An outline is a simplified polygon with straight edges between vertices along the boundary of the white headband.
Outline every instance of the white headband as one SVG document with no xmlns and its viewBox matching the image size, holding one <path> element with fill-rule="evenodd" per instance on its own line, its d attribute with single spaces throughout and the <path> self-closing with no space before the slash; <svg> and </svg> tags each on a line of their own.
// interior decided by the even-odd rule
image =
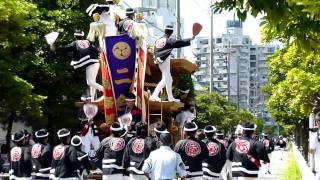
<svg viewBox="0 0 320 180">
<path fill-rule="evenodd" d="M 166 30 L 173 30 L 173 27 L 165 27 Z"/>
<path fill-rule="evenodd" d="M 42 135 L 38 135 L 38 130 L 35 134 L 36 138 L 40 138 L 47 137 L 49 134 L 49 132 L 45 133 L 47 134 Z"/>
<path fill-rule="evenodd" d="M 14 135 L 12 135 L 12 141 L 17 142 L 18 142 L 24 139 L 25 137 L 25 135 L 23 135 L 20 139 L 16 140 L 14 139 Z"/>
<path fill-rule="evenodd" d="M 128 132 L 128 131 L 125 127 L 125 132 L 119 137 L 124 137 Z"/>
<path fill-rule="evenodd" d="M 255 124 L 253 128 L 248 128 L 242 127 L 242 130 L 255 130 L 257 128 L 257 124 L 256 126 Z"/>
<path fill-rule="evenodd" d="M 184 126 L 184 131 L 196 131 L 198 128 L 197 123 L 196 125 L 193 121 L 193 123 L 195 126 L 195 127 L 190 129 L 185 127 Z"/>
<path fill-rule="evenodd" d="M 125 98 L 125 101 L 135 101 L 135 99 L 129 98 Z"/>
<path fill-rule="evenodd" d="M 80 136 L 76 135 L 72 137 L 71 141 L 71 145 L 74 146 L 78 146 L 82 144 L 82 140 Z M 79 143 L 76 144 L 72 141 L 76 138 L 78 138 L 80 140 Z"/>
<path fill-rule="evenodd" d="M 208 130 L 204 129 L 204 132 L 207 133 L 215 132 L 216 130 L 217 129 L 213 126 L 211 126 L 212 128 L 212 130 Z"/>
<path fill-rule="evenodd" d="M 220 136 L 225 134 L 221 133 L 216 133 L 217 136 L 221 135 Z"/>
<path fill-rule="evenodd" d="M 132 11 L 126 11 L 127 14 L 134 13 L 134 10 L 130 10 Z"/>
<path fill-rule="evenodd" d="M 83 31 L 80 33 L 74 33 L 74 36 L 84 36 L 84 32 Z"/>
<path fill-rule="evenodd" d="M 70 136 L 70 131 L 68 131 L 68 132 L 64 134 L 60 134 L 60 132 L 63 130 L 59 130 L 57 133 L 59 138 L 68 136 L 69 134 Z"/>
<path fill-rule="evenodd" d="M 117 128 L 113 128 L 111 125 L 110 129 L 113 131 L 119 131 L 123 130 L 123 128 L 122 124 L 119 125 L 121 126 Z"/>
<path fill-rule="evenodd" d="M 155 128 L 154 127 L 154 131 L 158 133 L 168 133 L 170 132 L 166 129 L 162 131 L 160 131 Z"/>
<path fill-rule="evenodd" d="M 189 93 L 190 90 L 189 89 L 187 90 L 180 90 L 180 92 L 185 93 L 187 93 L 185 94 Z"/>
</svg>

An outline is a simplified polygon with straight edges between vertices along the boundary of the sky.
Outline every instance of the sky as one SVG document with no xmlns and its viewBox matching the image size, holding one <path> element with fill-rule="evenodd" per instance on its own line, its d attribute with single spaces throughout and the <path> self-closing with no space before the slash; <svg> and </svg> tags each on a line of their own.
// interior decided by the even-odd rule
<svg viewBox="0 0 320 180">
<path fill-rule="evenodd" d="M 181 18 L 183 18 L 185 23 L 184 30 L 185 34 L 184 35 L 185 38 L 191 37 L 192 33 L 192 24 L 197 22 L 203 25 L 202 32 L 197 36 L 205 36 L 210 37 L 210 13 L 209 9 L 211 0 L 180 0 L 181 14 Z M 249 15 L 247 19 L 243 24 L 243 35 L 249 35 L 252 39 L 253 44 L 260 44 L 261 40 L 260 39 L 260 28 L 259 26 L 260 22 L 260 18 L 254 18 L 253 16 Z M 213 32 L 214 36 L 219 35 L 226 33 L 226 20 L 232 20 L 234 16 L 233 17 L 234 12 L 225 12 L 221 14 L 215 14 L 213 18 Z M 120 0 L 126 2 L 132 7 L 136 7 L 141 4 L 141 0 Z"/>
</svg>

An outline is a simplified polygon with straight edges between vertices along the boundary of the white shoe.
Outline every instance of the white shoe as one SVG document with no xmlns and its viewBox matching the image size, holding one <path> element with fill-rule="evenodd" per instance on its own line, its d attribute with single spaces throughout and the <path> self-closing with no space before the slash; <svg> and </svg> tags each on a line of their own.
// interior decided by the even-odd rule
<svg viewBox="0 0 320 180">
<path fill-rule="evenodd" d="M 161 99 L 160 98 L 155 96 L 151 96 L 150 99 L 150 101 L 161 101 Z"/>
<path fill-rule="evenodd" d="M 180 99 L 170 99 L 167 101 L 174 102 L 180 102 Z"/>
</svg>

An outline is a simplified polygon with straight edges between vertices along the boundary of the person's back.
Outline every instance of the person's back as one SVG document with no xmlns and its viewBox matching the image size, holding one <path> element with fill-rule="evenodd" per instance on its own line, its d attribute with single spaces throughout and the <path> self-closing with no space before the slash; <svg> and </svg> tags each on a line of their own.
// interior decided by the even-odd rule
<svg viewBox="0 0 320 180">
<path fill-rule="evenodd" d="M 203 174 L 202 169 L 202 161 L 206 158 L 208 157 L 208 150 L 206 146 L 206 144 L 201 141 L 198 140 L 194 137 L 197 129 L 198 128 L 196 124 L 192 122 L 190 122 L 185 124 L 184 130 L 188 138 L 178 141 L 174 149 L 175 153 L 176 152 L 181 156 L 182 160 L 186 166 L 186 168 L 188 172 L 187 178 L 202 178 Z"/>
<path fill-rule="evenodd" d="M 30 146 L 24 146 L 25 141 L 25 137 L 23 133 L 22 132 L 18 132 L 14 135 L 12 140 L 17 144 L 13 147 L 10 152 L 11 168 L 10 173 L 9 171 L 10 179 L 25 178 L 31 178 L 32 167 L 31 162 L 31 151 Z"/>
<path fill-rule="evenodd" d="M 79 165 L 77 157 L 77 152 L 76 148 L 70 145 L 70 131 L 66 129 L 62 129 L 57 132 L 59 138 L 61 142 L 62 143 L 54 147 L 53 154 L 53 158 L 51 168 L 52 166 L 51 172 L 54 176 L 54 178 L 77 178 L 79 177 L 77 171 L 79 167 Z"/>
<path fill-rule="evenodd" d="M 140 178 L 144 179 L 144 172 L 141 170 L 145 159 L 149 156 L 150 152 L 156 149 L 157 148 L 156 143 L 156 141 L 151 137 L 147 136 L 147 126 L 146 124 L 142 122 L 138 122 L 136 125 L 136 133 L 137 137 L 132 138 L 128 143 L 126 146 L 123 159 L 123 163 L 122 164 L 124 168 L 129 170 L 130 177 L 134 179 L 138 179 Z"/>
<path fill-rule="evenodd" d="M 36 131 L 35 136 L 38 142 L 32 146 L 31 154 L 32 158 L 31 160 L 32 162 L 32 170 L 34 175 L 33 179 L 49 179 L 52 157 L 52 148 L 50 144 L 48 144 L 48 137 L 49 133 L 44 129 L 40 129 L 42 130 Z"/>
<path fill-rule="evenodd" d="M 235 177 L 254 177 L 252 178 L 258 177 L 259 170 L 261 165 L 260 164 L 260 160 L 267 162 L 269 162 L 269 157 L 268 159 L 267 153 L 263 144 L 259 141 L 253 140 L 252 135 L 255 129 L 254 125 L 249 123 L 245 123 L 243 130 L 243 137 L 240 137 L 233 142 L 228 149 L 227 153 L 227 157 L 232 163 L 232 176 Z"/>
<path fill-rule="evenodd" d="M 178 174 L 178 177 L 183 177 L 187 175 L 187 173 L 184 165 L 180 156 L 180 155 L 175 152 L 170 148 L 171 142 L 171 135 L 168 133 L 162 133 L 160 136 L 161 145 L 160 148 L 150 153 L 150 155 L 145 161 L 142 170 L 146 173 L 150 175 L 152 180 L 167 179 L 174 179 Z"/>
<path fill-rule="evenodd" d="M 209 155 L 203 162 L 202 164 L 203 168 L 202 169 L 204 174 L 203 179 L 219 179 L 221 176 L 221 172 L 225 164 L 226 160 L 226 150 L 223 144 L 218 141 L 218 140 L 213 138 L 215 134 L 216 128 L 212 126 L 206 126 L 204 130 L 206 137 L 203 141 L 206 145 L 208 149 Z"/>
</svg>

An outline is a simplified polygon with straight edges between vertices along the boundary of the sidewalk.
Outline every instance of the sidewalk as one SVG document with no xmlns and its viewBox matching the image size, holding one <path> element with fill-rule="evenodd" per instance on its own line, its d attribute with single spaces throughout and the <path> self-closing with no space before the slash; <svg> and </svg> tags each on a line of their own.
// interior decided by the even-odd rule
<svg viewBox="0 0 320 180">
<path fill-rule="evenodd" d="M 284 151 L 276 150 L 277 151 L 273 151 L 271 155 L 271 159 L 270 170 L 271 174 L 265 174 L 266 170 L 266 165 L 263 164 L 260 171 L 259 178 L 259 179 L 264 180 L 280 180 L 284 173 L 285 167 L 286 169 L 286 164 L 288 160 L 288 151 Z"/>
</svg>

